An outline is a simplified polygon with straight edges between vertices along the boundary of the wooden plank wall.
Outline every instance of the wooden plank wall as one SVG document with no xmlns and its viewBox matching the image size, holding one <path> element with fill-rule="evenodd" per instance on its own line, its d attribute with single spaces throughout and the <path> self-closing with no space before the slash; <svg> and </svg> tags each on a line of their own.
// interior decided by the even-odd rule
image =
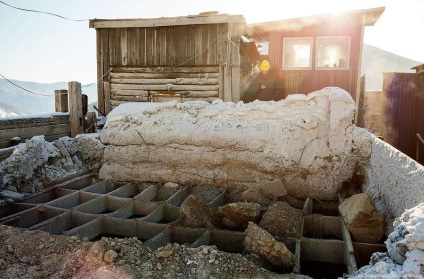
<svg viewBox="0 0 424 279">
<path fill-rule="evenodd" d="M 416 109 L 421 110 L 421 109 L 417 104 L 417 94 L 418 90 L 417 83 L 417 75 L 414 73 L 383 73 L 383 87 L 381 99 L 382 103 L 381 117 L 382 125 L 382 135 L 385 141 L 412 158 L 416 157 L 416 120 Z"/>
<path fill-rule="evenodd" d="M 54 140 L 61 137 L 70 136 L 69 114 L 65 113 L 63 114 L 55 114 L 50 117 L 35 117 L 8 119 L 0 120 L 0 148 L 4 148 L 8 146 L 10 140 L 14 137 L 19 137 L 22 139 L 28 139 L 38 135 L 44 135 L 46 140 Z"/>
<path fill-rule="evenodd" d="M 113 73 L 105 76 L 98 84 L 98 93 L 99 109 L 105 112 L 106 94 L 105 82 L 110 82 L 111 108 L 119 101 L 147 101 L 147 92 L 140 92 L 135 95 L 123 95 L 116 90 L 133 88 L 146 91 L 142 85 L 147 73 L 139 77 L 135 87 L 129 83 L 134 76 L 130 73 L 122 78 L 118 77 L 116 68 L 136 68 L 134 69 L 161 67 L 183 68 L 190 67 L 206 67 L 213 66 L 217 69 L 224 64 L 236 77 L 239 70 L 239 59 L 238 48 L 241 32 L 241 23 L 230 27 L 226 22 L 221 24 L 212 24 L 135 28 L 97 28 L 97 57 L 98 79 L 104 75 L 113 67 Z M 185 90 L 189 84 L 191 78 L 188 74 L 180 75 L 166 75 L 162 74 L 160 78 L 167 79 L 183 79 L 175 84 L 175 80 L 170 83 L 163 81 L 179 89 L 174 91 L 184 91 L 183 99 L 198 98 L 196 90 Z M 201 84 L 206 88 L 202 94 L 203 98 L 214 98 L 219 96 L 215 81 L 210 79 L 216 79 L 215 74 L 219 74 L 219 71 L 207 72 L 207 79 L 199 82 L 209 82 L 213 84 Z M 230 96 L 239 97 L 238 85 L 229 86 L 237 92 L 226 92 Z M 157 91 L 163 91 L 163 84 L 150 84 L 157 85 Z M 233 43 L 228 40 L 228 28 Z M 232 78 L 229 74 L 227 78 Z"/>
<path fill-rule="evenodd" d="M 350 19 L 345 22 L 333 21 L 324 22 L 318 25 L 312 25 L 299 29 L 271 32 L 269 36 L 269 53 L 268 58 L 272 67 L 278 75 L 281 81 L 281 96 L 285 98 L 289 94 L 301 93 L 306 94 L 323 88 L 329 86 L 337 86 L 349 92 L 356 101 L 356 92 L 359 78 L 358 71 L 361 54 L 362 34 L 362 19 L 359 17 Z M 316 58 L 316 36 L 351 36 L 350 67 L 348 70 L 315 70 Z M 308 70 L 282 70 L 283 40 L 284 37 L 313 37 L 312 54 L 312 69 Z"/>
<path fill-rule="evenodd" d="M 126 67 L 114 68 L 111 74 L 110 83 L 110 108 L 112 109 L 122 103 L 127 102 L 149 102 L 156 96 L 180 96 L 181 101 L 188 101 L 197 100 L 212 101 L 219 98 L 219 67 L 215 66 L 205 67 L 194 67 Z M 105 112 L 109 112 L 107 107 Z"/>
</svg>

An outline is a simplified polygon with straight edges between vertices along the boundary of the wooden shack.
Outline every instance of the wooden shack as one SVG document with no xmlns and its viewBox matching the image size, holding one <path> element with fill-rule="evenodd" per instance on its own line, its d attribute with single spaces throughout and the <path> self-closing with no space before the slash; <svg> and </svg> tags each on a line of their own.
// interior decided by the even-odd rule
<svg viewBox="0 0 424 279">
<path fill-rule="evenodd" d="M 329 86 L 336 86 L 344 89 L 349 92 L 356 101 L 359 96 L 362 51 L 364 32 L 364 27 L 374 25 L 386 8 L 377 8 L 351 11 L 345 13 L 314 16 L 254 24 L 249 25 L 248 35 L 259 44 L 268 44 L 268 51 L 267 58 L 280 81 L 281 97 L 296 93 L 301 93 L 305 94 Z"/>
<path fill-rule="evenodd" d="M 245 26 L 244 16 L 220 14 L 216 12 L 208 12 L 193 16 L 165 18 L 143 19 L 115 19 L 111 20 L 101 19 L 90 20 L 89 26 L 96 29 L 97 60 L 98 92 L 99 109 L 108 113 L 111 109 L 124 102 L 135 102 L 160 101 L 173 99 L 182 100 L 202 100 L 211 101 L 218 98 L 228 101 L 238 101 L 240 97 L 239 89 L 240 67 L 239 47 L 241 34 Z"/>
</svg>

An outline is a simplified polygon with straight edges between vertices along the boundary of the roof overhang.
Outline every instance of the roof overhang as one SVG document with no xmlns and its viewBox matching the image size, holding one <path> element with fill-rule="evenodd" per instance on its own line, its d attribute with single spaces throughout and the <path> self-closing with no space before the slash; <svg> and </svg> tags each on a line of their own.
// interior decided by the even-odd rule
<svg viewBox="0 0 424 279">
<path fill-rule="evenodd" d="M 91 19 L 89 22 L 89 27 L 98 29 L 99 28 L 119 28 L 142 27 L 150 27 L 173 26 L 189 25 L 210 24 L 233 23 L 240 23 L 245 24 L 245 20 L 242 15 L 238 15 L 216 14 L 218 12 L 208 12 L 204 13 L 200 13 L 199 15 L 192 15 L 180 17 L 168 17 L 145 19 Z"/>
<path fill-rule="evenodd" d="M 276 21 L 267 22 L 252 24 L 248 24 L 248 34 L 251 35 L 255 33 L 262 33 L 272 31 L 281 31 L 288 30 L 286 31 L 300 30 L 305 27 L 322 23 L 329 20 L 343 20 L 345 21 L 349 18 L 354 18 L 362 15 L 360 23 L 366 26 L 373 26 L 381 16 L 385 9 L 385 7 L 378 7 L 378 8 L 355 10 L 341 13 L 327 14 L 318 15 L 298 18 Z"/>
</svg>

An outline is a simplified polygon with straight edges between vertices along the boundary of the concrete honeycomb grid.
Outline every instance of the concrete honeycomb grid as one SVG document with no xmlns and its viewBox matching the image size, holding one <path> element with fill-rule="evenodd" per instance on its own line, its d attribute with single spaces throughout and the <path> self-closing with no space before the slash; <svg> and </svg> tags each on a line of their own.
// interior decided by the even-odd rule
<svg viewBox="0 0 424 279">
<path fill-rule="evenodd" d="M 137 183 L 115 182 L 108 180 L 98 181 L 96 174 L 88 173 L 56 185 L 41 193 L 23 199 L 15 203 L 0 207 L 0 224 L 33 230 L 40 230 L 55 235 L 61 234 L 78 236 L 93 241 L 106 237 L 136 237 L 142 241 L 145 246 L 154 249 L 165 246 L 169 243 L 185 244 L 195 248 L 204 245 L 215 245 L 219 250 L 234 253 L 245 253 L 244 242 L 245 232 L 228 230 L 185 227 L 175 224 L 180 214 L 180 206 L 196 187 L 183 187 L 165 195 L 159 193 L 160 189 L 159 183 Z M 343 267 L 336 272 L 350 273 L 356 270 L 358 266 L 368 264 L 368 259 L 373 252 L 385 251 L 385 245 L 352 242 L 340 216 L 332 216 L 315 214 L 313 199 L 308 199 L 302 208 L 311 215 L 305 216 L 301 238 L 274 238 L 284 243 L 295 256 L 296 262 L 293 269 L 289 272 L 306 274 L 304 268 L 312 269 L 311 262 L 319 262 L 321 267 L 324 263 Z M 228 203 L 226 190 L 222 189 L 219 193 L 204 200 L 216 208 Z M 317 208 L 323 205 L 317 204 Z"/>
</svg>

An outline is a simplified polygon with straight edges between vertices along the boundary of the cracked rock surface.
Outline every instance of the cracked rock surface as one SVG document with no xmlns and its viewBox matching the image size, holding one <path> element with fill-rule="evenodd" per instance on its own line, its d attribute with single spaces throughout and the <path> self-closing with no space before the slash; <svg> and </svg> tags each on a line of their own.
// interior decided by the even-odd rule
<svg viewBox="0 0 424 279">
<path fill-rule="evenodd" d="M 359 162 L 369 156 L 370 146 L 368 138 L 356 134 L 367 134 L 363 130 L 352 125 L 355 107 L 355 103 L 347 92 L 339 88 L 326 88 L 306 95 L 300 94 L 290 95 L 284 100 L 273 102 L 256 101 L 248 104 L 217 101 L 210 103 L 200 101 L 180 103 L 175 102 L 159 103 L 128 103 L 115 108 L 108 116 L 107 122 L 101 134 L 101 140 L 106 146 L 103 163 L 100 173 L 101 179 L 151 181 L 162 182 L 171 181 L 183 184 L 212 185 L 220 187 L 256 186 L 259 181 L 273 181 L 280 180 L 288 194 L 300 198 L 313 197 L 323 200 L 334 200 L 344 181 L 350 179 Z"/>
</svg>

